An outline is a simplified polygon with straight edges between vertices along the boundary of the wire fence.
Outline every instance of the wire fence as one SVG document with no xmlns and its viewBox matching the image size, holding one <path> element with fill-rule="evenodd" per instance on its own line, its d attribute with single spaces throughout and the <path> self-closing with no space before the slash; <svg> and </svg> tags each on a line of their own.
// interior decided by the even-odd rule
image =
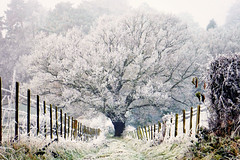
<svg viewBox="0 0 240 160">
<path fill-rule="evenodd" d="M 158 124 L 155 124 L 147 126 L 143 126 L 139 127 L 132 131 L 128 132 L 127 131 L 127 135 L 137 139 L 149 141 L 150 140 L 160 139 L 161 140 L 170 139 L 173 137 L 187 136 L 191 137 L 199 133 L 199 130 L 200 126 L 208 127 L 208 121 L 209 113 L 206 106 L 201 106 L 199 105 L 195 108 L 191 107 L 189 111 L 182 110 L 182 114 L 174 114 L 176 115 L 171 114 L 164 116 L 163 120 L 161 123 L 159 120 Z"/>
<path fill-rule="evenodd" d="M 10 90 L 2 88 L 2 81 L 0 76 L 0 143 L 7 141 L 20 141 L 22 136 L 36 136 L 44 138 L 55 139 L 59 140 L 59 136 L 67 140 L 77 140 L 88 141 L 91 139 L 100 135 L 100 129 L 88 127 L 79 122 L 72 117 L 69 116 L 56 106 L 50 104 L 48 106 L 44 100 L 41 104 L 39 96 L 37 95 L 35 100 L 31 98 L 31 91 L 27 89 L 27 96 L 19 94 L 19 84 L 17 81 L 15 87 L 12 87 Z"/>
</svg>

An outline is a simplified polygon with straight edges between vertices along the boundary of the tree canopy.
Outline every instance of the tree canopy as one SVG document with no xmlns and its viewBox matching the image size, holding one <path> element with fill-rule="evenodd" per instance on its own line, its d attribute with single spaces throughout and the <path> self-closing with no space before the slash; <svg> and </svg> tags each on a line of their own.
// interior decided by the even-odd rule
<svg viewBox="0 0 240 160">
<path fill-rule="evenodd" d="M 187 26 L 178 19 L 172 15 L 135 12 L 118 18 L 111 16 L 104 17 L 99 19 L 95 28 L 93 28 L 87 36 L 80 29 L 76 28 L 67 32 L 66 36 L 60 35 L 52 35 L 48 36 L 41 34 L 36 40 L 36 46 L 31 55 L 25 57 L 24 63 L 30 75 L 32 75 L 31 86 L 38 94 L 44 95 L 52 102 L 61 106 L 72 107 L 81 105 L 84 109 L 92 108 L 103 113 L 112 120 L 113 123 L 126 123 L 126 113 L 135 108 L 139 108 L 149 106 L 159 107 L 163 110 L 177 103 L 183 105 L 187 105 L 187 100 L 181 100 L 177 98 L 186 96 L 183 92 L 190 80 L 189 79 L 196 74 L 198 66 L 194 63 L 197 57 L 191 57 L 188 48 L 190 37 Z"/>
</svg>

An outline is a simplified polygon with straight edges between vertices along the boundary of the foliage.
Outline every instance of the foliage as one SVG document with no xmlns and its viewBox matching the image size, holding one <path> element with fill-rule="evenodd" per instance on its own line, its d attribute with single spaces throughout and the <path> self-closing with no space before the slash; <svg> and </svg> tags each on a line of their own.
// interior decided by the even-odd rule
<svg viewBox="0 0 240 160">
<path fill-rule="evenodd" d="M 198 140 L 195 142 L 192 141 L 193 143 L 189 149 L 189 150 L 190 151 L 185 153 L 185 159 L 191 158 L 192 159 L 203 159 L 201 158 L 210 159 L 217 159 L 215 160 L 224 159 L 239 159 L 240 157 L 240 141 L 239 137 L 232 138 L 228 137 L 222 138 L 224 137 L 219 137 L 214 135 L 216 134 L 210 132 L 210 131 L 205 128 L 200 128 L 200 133 L 196 136 Z"/>
<path fill-rule="evenodd" d="M 208 84 L 210 92 L 209 95 L 211 105 L 210 106 L 210 127 L 217 135 L 221 136 L 230 135 L 236 130 L 240 123 L 239 121 L 240 111 L 239 104 L 240 106 L 240 82 L 239 84 L 240 78 L 240 54 L 235 54 L 235 55 L 220 57 L 211 63 L 209 74 L 209 84 Z"/>
</svg>

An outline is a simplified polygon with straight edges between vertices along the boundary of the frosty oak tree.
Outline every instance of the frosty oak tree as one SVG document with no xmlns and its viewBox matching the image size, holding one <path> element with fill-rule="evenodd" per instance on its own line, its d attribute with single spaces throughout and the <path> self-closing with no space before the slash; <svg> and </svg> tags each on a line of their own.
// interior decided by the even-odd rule
<svg viewBox="0 0 240 160">
<path fill-rule="evenodd" d="M 39 94 L 44 96 L 51 102 L 60 106 L 72 107 L 77 106 L 73 109 L 75 113 L 80 106 L 86 110 L 93 108 L 110 118 L 115 128 L 115 136 L 121 136 L 125 126 L 127 112 L 135 108 L 139 108 L 149 106 L 161 107 L 169 105 L 173 101 L 178 101 L 176 97 L 184 95 L 182 84 L 186 82 L 191 86 L 188 79 L 196 73 L 197 69 L 191 56 L 186 46 L 190 36 L 186 25 L 182 24 L 177 18 L 171 15 L 149 13 L 149 14 L 137 12 L 129 14 L 119 18 L 113 17 L 104 17 L 99 19 L 88 35 L 82 34 L 81 30 L 76 28 L 68 32 L 66 36 L 48 35 L 40 34 L 36 39 L 36 45 L 32 54 L 22 58 L 27 71 L 32 77 L 29 83 L 31 88 Z"/>
</svg>

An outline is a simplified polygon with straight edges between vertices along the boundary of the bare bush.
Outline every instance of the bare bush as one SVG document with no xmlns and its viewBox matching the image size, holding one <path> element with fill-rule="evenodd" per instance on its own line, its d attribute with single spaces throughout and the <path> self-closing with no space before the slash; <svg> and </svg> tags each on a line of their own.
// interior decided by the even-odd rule
<svg viewBox="0 0 240 160">
<path fill-rule="evenodd" d="M 231 135 L 232 131 L 235 131 L 240 123 L 239 114 L 240 116 L 240 54 L 237 54 L 229 56 L 224 56 L 220 57 L 211 63 L 210 67 L 209 76 L 209 87 L 210 91 L 209 93 L 211 106 L 210 104 L 210 112 L 211 116 L 209 123 L 210 127 L 218 136 L 222 136 Z"/>
</svg>

